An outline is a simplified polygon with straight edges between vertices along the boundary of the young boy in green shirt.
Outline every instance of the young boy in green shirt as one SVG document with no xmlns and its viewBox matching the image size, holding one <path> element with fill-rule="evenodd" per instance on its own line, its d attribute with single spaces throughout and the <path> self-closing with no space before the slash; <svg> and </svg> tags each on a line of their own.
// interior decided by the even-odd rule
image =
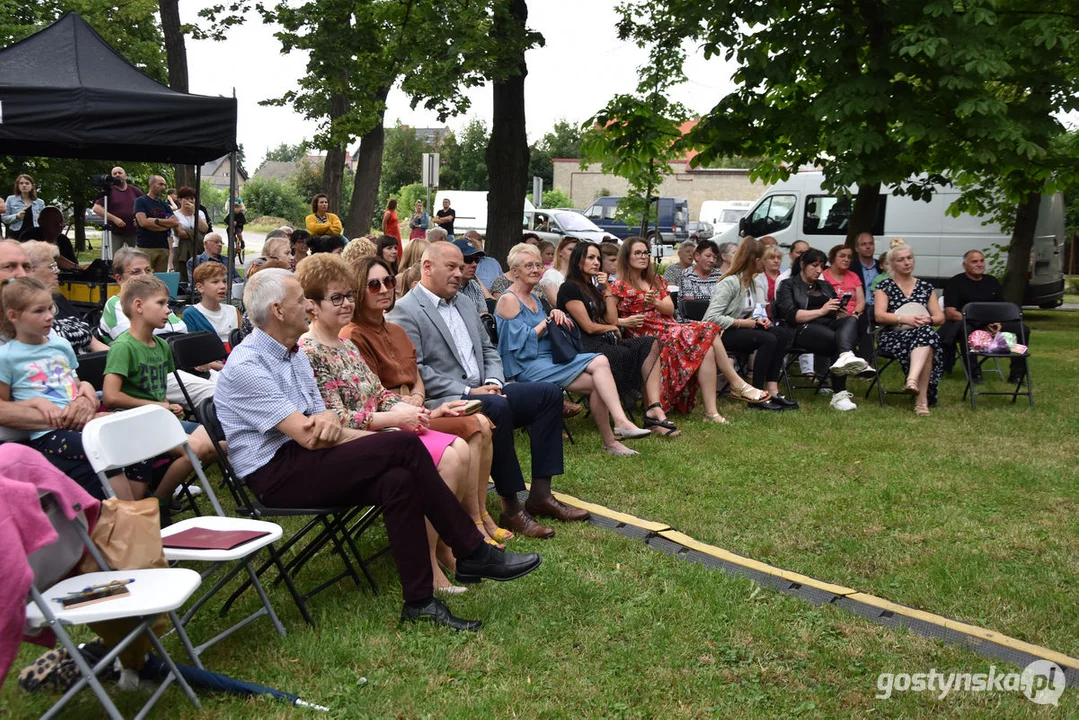
<svg viewBox="0 0 1079 720">
<path fill-rule="evenodd" d="M 182 419 L 183 407 L 166 401 L 167 376 L 175 369 L 169 344 L 153 334 L 155 329 L 164 327 L 170 314 L 168 288 L 161 280 L 151 274 L 130 278 L 121 289 L 120 301 L 123 312 L 130 320 L 130 328 L 118 337 L 110 348 L 106 363 L 103 390 L 103 403 L 111 409 L 132 408 L 150 404 L 161 405 Z M 154 493 L 162 507 L 163 525 L 167 516 L 168 505 L 175 489 L 193 470 L 190 462 L 179 447 L 169 453 L 175 458 Z M 206 432 L 199 424 L 181 421 L 193 450 L 204 464 L 217 456 Z"/>
</svg>

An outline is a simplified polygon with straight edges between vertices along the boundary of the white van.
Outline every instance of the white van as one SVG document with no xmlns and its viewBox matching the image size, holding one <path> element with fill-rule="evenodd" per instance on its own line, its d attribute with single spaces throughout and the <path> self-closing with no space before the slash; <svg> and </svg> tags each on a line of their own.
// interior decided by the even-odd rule
<svg viewBox="0 0 1079 720">
<path fill-rule="evenodd" d="M 739 220 L 743 217 L 753 204 L 751 201 L 725 201 L 707 200 L 702 203 L 699 214 L 698 220 L 712 224 L 714 234 L 713 238 L 720 235 L 730 227 L 737 227 Z"/>
<path fill-rule="evenodd" d="M 1011 241 L 996 223 L 983 224 L 983 218 L 964 213 L 958 217 L 950 217 L 944 212 L 960 193 L 956 188 L 937 186 L 930 202 L 881 193 L 877 219 L 872 229 L 878 255 L 888 249 L 891 238 L 900 236 L 911 246 L 916 258 L 916 275 L 942 288 L 950 277 L 962 272 L 962 256 L 969 249 L 978 249 L 990 253 Z M 821 172 L 802 172 L 770 188 L 752 207 L 738 225 L 713 238 L 716 243 L 736 242 L 741 235 L 772 236 L 785 248 L 800 239 L 825 252 L 845 240 L 850 213 L 850 199 L 836 197 L 821 190 Z M 1026 303 L 1044 308 L 1056 307 L 1063 302 L 1064 279 L 1062 265 L 1064 236 L 1064 214 L 1063 195 L 1043 196 L 1032 251 Z"/>
<path fill-rule="evenodd" d="M 440 191 L 436 194 L 434 205 L 430 210 L 432 221 L 438 211 L 442 209 L 442 203 L 444 199 L 450 199 L 451 209 L 455 210 L 454 232 L 456 236 L 463 236 L 468 230 L 474 230 L 485 237 L 488 208 L 488 191 Z M 526 196 L 524 206 L 525 211 L 536 209 L 533 204 Z"/>
</svg>

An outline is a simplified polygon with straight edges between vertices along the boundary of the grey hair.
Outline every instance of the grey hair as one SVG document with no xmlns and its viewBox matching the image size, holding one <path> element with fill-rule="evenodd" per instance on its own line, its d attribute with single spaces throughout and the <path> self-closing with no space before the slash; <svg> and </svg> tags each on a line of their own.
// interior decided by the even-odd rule
<svg viewBox="0 0 1079 720">
<path fill-rule="evenodd" d="M 511 248 L 507 257 L 507 263 L 510 268 L 516 267 L 519 263 L 523 261 L 525 255 L 533 256 L 542 262 L 542 256 L 539 250 L 535 246 L 528 243 L 519 243 Z"/>
<path fill-rule="evenodd" d="M 123 246 L 113 255 L 113 274 L 117 276 L 122 275 L 127 265 L 135 259 L 140 258 L 150 262 L 150 258 L 148 254 L 142 250 L 134 247 L 127 246 Z"/>
<path fill-rule="evenodd" d="M 981 254 L 984 258 L 985 253 L 981 250 L 976 248 L 972 248 L 974 249 L 967 250 L 962 257 L 963 262 L 967 261 L 972 253 L 976 253 Z"/>
<path fill-rule="evenodd" d="M 213 239 L 223 243 L 224 245 L 224 241 L 220 234 L 216 232 L 210 232 L 203 238 L 203 242 Z"/>
<path fill-rule="evenodd" d="M 448 241 L 448 233 L 444 228 L 438 227 L 431 227 L 426 232 L 426 240 L 429 242 Z"/>
<path fill-rule="evenodd" d="M 247 281 L 244 288 L 243 302 L 252 324 L 257 327 L 263 328 L 269 320 L 269 312 L 272 304 L 283 302 L 287 291 L 288 278 L 296 279 L 290 271 L 278 268 L 270 268 L 259 272 Z"/>
<path fill-rule="evenodd" d="M 691 239 L 687 239 L 680 244 L 678 250 L 680 251 L 684 249 L 696 249 L 697 242 Z"/>
<path fill-rule="evenodd" d="M 27 241 L 22 243 L 22 248 L 30 260 L 32 265 L 38 265 L 53 261 L 61 255 L 58 247 L 52 243 L 41 241 Z"/>
</svg>

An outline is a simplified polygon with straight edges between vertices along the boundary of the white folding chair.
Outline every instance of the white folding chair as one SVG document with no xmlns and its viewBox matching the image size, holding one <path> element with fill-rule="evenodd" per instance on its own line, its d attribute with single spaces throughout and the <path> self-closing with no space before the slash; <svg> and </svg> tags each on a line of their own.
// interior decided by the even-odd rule
<svg viewBox="0 0 1079 720">
<path fill-rule="evenodd" d="M 238 574 L 245 570 L 262 603 L 261 608 L 224 631 L 194 648 L 196 655 L 263 615 L 268 616 L 279 634 L 285 636 L 286 632 L 275 612 L 266 593 L 250 563 L 250 558 L 282 537 L 282 528 L 275 523 L 249 519 L 226 517 L 196 455 L 188 443 L 183 427 L 174 415 L 161 406 L 149 405 L 94 419 L 87 424 L 82 431 L 84 450 L 107 495 L 113 494 L 105 473 L 166 453 L 181 445 L 192 465 L 203 491 L 215 511 L 216 516 L 200 516 L 178 522 L 162 530 L 162 539 L 192 528 L 232 531 L 257 531 L 269 533 L 230 550 L 206 550 L 165 548 L 165 556 L 170 561 L 198 561 L 212 564 L 201 574 L 204 579 L 229 563 L 235 563 L 183 616 L 182 622 L 185 626 L 197 610 Z"/>
<path fill-rule="evenodd" d="M 43 507 L 58 535 L 57 540 L 29 555 L 27 559 L 35 574 L 26 613 L 25 628 L 30 633 L 47 628 L 53 631 L 79 669 L 81 677 L 41 718 L 53 718 L 84 687 L 89 685 L 110 718 L 122 720 L 122 716 L 96 676 L 111 667 L 116 657 L 141 634 L 148 637 L 154 649 L 196 708 L 201 707 L 198 699 L 151 628 L 159 616 L 168 614 L 189 654 L 198 662 L 190 642 L 175 611 L 185 603 L 200 585 L 201 579 L 194 570 L 175 568 L 111 571 L 87 533 L 85 514 L 79 512 L 73 520 L 68 520 L 52 495 L 42 496 Z M 98 662 L 91 667 L 67 632 L 67 627 L 120 619 L 138 619 L 138 624 Z M 116 581 L 127 581 L 128 595 L 80 607 L 64 608 L 59 599 L 90 586 L 105 584 Z M 85 548 L 103 570 L 74 576 L 56 583 L 57 579 L 65 576 L 76 566 Z M 135 717 L 142 718 L 147 714 L 165 689 L 163 682 Z"/>
</svg>

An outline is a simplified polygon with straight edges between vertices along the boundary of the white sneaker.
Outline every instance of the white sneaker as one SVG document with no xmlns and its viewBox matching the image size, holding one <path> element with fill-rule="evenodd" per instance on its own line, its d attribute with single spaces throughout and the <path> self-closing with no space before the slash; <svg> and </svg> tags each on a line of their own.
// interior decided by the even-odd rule
<svg viewBox="0 0 1079 720">
<path fill-rule="evenodd" d="M 855 375 L 865 370 L 868 366 L 864 360 L 854 355 L 853 351 L 848 351 L 841 354 L 838 358 L 836 362 L 831 365 L 830 370 L 832 374 L 839 376 Z"/>
<path fill-rule="evenodd" d="M 840 411 L 848 411 L 855 410 L 857 407 L 855 403 L 851 400 L 852 394 L 848 391 L 841 391 L 834 395 L 830 402 L 831 407 Z"/>
</svg>

